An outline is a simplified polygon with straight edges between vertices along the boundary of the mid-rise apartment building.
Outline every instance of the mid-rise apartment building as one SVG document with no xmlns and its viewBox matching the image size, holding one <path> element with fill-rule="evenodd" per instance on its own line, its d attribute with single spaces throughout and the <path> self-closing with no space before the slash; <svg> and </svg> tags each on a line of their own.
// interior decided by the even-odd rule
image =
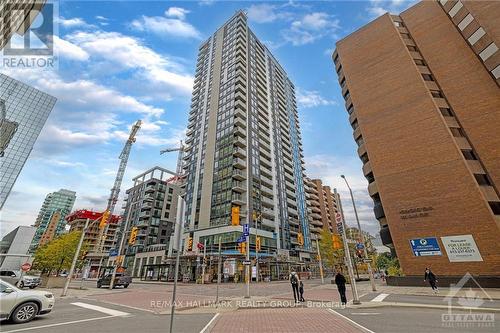
<svg viewBox="0 0 500 333">
<path fill-rule="evenodd" d="M 129 233 L 132 228 L 137 227 L 138 231 L 135 244 L 127 246 L 127 255 L 132 256 L 137 253 L 146 252 L 154 248 L 156 252 L 159 246 L 163 246 L 165 251 L 168 249 L 170 238 L 173 233 L 177 208 L 177 199 L 179 195 L 180 187 L 174 182 L 168 181 L 172 176 L 167 170 L 157 166 L 148 170 L 141 174 L 133 178 L 134 185 L 125 192 L 127 196 L 125 200 L 123 218 L 122 229 L 128 223 L 128 229 L 125 235 L 129 238 Z"/>
<path fill-rule="evenodd" d="M 40 210 L 34 226 L 37 228 L 36 232 L 33 238 L 32 244 L 32 248 L 35 249 L 40 245 L 46 244 L 49 241 L 65 232 L 66 224 L 66 216 L 70 213 L 73 208 L 74 203 L 76 199 L 76 192 L 64 189 L 60 189 L 59 191 L 53 192 L 47 195 Z"/>
<path fill-rule="evenodd" d="M 188 148 L 184 160 L 187 174 L 186 199 L 186 238 L 191 238 L 195 244 L 207 242 L 209 246 L 217 244 L 220 235 L 225 254 L 237 250 L 237 239 L 242 235 L 243 224 L 249 224 L 251 237 L 250 248 L 252 253 L 255 249 L 255 234 L 261 238 L 261 252 L 272 256 L 278 252 L 295 257 L 308 257 L 311 246 L 309 225 L 306 208 L 304 177 L 304 163 L 294 86 L 284 69 L 248 26 L 245 12 L 239 11 L 198 48 L 199 49 L 186 142 Z M 240 222 L 233 226 L 232 215 L 235 210 Z"/>
<path fill-rule="evenodd" d="M 421 275 L 425 267 L 431 266 L 437 275 L 458 277 L 468 272 L 475 275 L 500 276 L 500 254 L 498 250 L 498 240 L 500 236 L 500 136 L 497 128 L 500 123 L 500 99 L 499 72 L 500 58 L 499 1 L 442 1 L 422 1 L 399 15 L 385 14 L 337 43 L 333 59 L 360 157 L 364 164 L 363 172 L 369 182 L 368 191 L 375 203 L 374 212 L 381 225 L 381 236 L 384 244 L 395 249 L 405 275 Z"/>
<path fill-rule="evenodd" d="M 335 215 L 339 210 L 336 197 L 329 186 L 324 185 L 320 179 L 312 179 L 306 178 L 306 193 L 308 208 L 308 214 L 310 223 L 316 228 L 310 231 L 319 234 L 324 229 L 329 231 L 332 233 L 337 233 L 337 229 L 335 219 Z"/>
</svg>

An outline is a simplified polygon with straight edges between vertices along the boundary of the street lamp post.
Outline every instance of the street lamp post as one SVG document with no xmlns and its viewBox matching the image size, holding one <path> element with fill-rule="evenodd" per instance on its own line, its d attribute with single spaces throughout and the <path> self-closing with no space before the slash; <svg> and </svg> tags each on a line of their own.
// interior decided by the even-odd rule
<svg viewBox="0 0 500 333">
<path fill-rule="evenodd" d="M 76 251 L 74 255 L 71 267 L 68 275 L 66 278 L 65 284 L 62 292 L 61 297 L 62 297 L 66 296 L 68 288 L 72 278 L 78 258 L 84 239 L 87 230 L 90 222 L 90 218 L 87 218 L 78 243 Z"/>
<path fill-rule="evenodd" d="M 345 176 L 341 174 L 341 178 L 343 178 L 349 190 L 352 202 L 356 220 L 357 222 L 358 229 L 360 234 L 360 239 L 363 243 L 364 249 L 364 256 L 366 260 L 372 289 L 372 291 L 376 291 L 376 288 L 373 273 L 370 262 L 368 262 L 368 256 L 366 244 L 366 240 L 362 232 L 358 215 L 352 190 Z"/>
</svg>

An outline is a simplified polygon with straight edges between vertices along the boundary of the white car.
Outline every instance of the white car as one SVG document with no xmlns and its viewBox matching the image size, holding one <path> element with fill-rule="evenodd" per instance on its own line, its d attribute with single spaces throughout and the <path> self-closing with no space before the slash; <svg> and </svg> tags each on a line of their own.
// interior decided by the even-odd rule
<svg viewBox="0 0 500 333">
<path fill-rule="evenodd" d="M 45 291 L 23 290 L 17 288 L 11 284 L 0 279 L 0 319 L 9 319 L 16 323 L 24 323 L 30 321 L 38 315 L 42 315 L 51 312 L 55 303 L 55 299 L 53 294 Z"/>
</svg>

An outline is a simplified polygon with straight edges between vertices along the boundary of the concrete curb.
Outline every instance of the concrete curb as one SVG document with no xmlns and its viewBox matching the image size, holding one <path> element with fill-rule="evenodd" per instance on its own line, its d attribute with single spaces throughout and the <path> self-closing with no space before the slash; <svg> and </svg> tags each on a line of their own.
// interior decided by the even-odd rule
<svg viewBox="0 0 500 333">
<path fill-rule="evenodd" d="M 409 303 L 387 302 L 380 302 L 374 303 L 369 302 L 359 305 L 351 305 L 350 308 L 360 309 L 364 308 L 366 309 L 370 308 L 387 307 L 401 307 L 422 308 L 454 310 L 467 310 L 471 311 L 492 312 L 500 312 L 500 309 L 495 308 L 473 307 L 465 307 L 453 306 L 439 305 L 429 304 Z"/>
</svg>

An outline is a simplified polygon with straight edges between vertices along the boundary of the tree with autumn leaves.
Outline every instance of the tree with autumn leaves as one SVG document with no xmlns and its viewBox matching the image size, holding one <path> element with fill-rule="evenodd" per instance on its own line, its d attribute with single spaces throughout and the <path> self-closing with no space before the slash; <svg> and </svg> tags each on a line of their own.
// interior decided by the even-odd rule
<svg viewBox="0 0 500 333">
<path fill-rule="evenodd" d="M 62 272 L 70 269 L 73 258 L 81 236 L 81 231 L 76 231 L 64 234 L 53 240 L 43 246 L 39 247 L 35 253 L 33 268 L 40 271 L 48 276 L 55 272 L 57 276 Z M 81 252 L 85 251 L 85 243 L 82 247 Z"/>
<path fill-rule="evenodd" d="M 329 230 L 325 229 L 320 233 L 319 248 L 324 267 L 326 272 L 334 272 L 336 267 L 344 264 L 344 252 L 342 242 L 340 244 L 340 248 L 334 249 L 333 243 L 332 234 Z"/>
</svg>

